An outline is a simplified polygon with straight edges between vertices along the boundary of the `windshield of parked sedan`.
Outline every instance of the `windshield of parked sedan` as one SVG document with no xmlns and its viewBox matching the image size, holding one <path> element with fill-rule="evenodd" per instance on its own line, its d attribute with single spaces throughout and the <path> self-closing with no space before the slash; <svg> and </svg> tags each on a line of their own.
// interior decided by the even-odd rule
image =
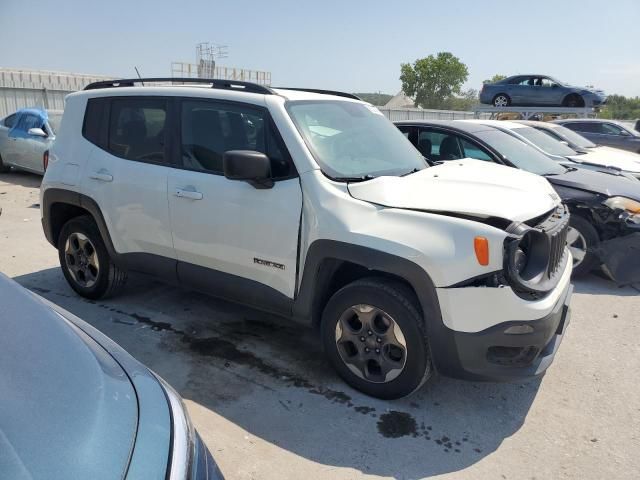
<svg viewBox="0 0 640 480">
<path fill-rule="evenodd" d="M 573 131 L 565 127 L 561 126 L 552 127 L 552 131 L 556 133 L 567 141 L 571 144 L 575 145 L 580 148 L 592 148 L 596 147 L 596 145 L 584 137 Z"/>
<path fill-rule="evenodd" d="M 406 174 L 428 167 L 422 156 L 396 127 L 383 116 L 375 107 L 350 101 L 292 101 L 287 103 L 287 109 L 297 128 L 324 173 L 335 180 L 364 180 L 374 177 L 386 175 L 397 176 Z"/>
<path fill-rule="evenodd" d="M 533 144 L 548 154 L 567 157 L 568 156 L 573 156 L 579 154 L 574 150 L 557 140 L 534 128 L 530 127 L 523 127 L 521 128 L 514 129 L 514 132 L 522 136 L 528 140 Z"/>
<path fill-rule="evenodd" d="M 566 168 L 552 160 L 531 146 L 505 132 L 495 129 L 475 133 L 475 135 L 486 143 L 510 162 L 517 167 L 532 173 L 543 175 L 557 175 L 565 172 Z"/>
</svg>

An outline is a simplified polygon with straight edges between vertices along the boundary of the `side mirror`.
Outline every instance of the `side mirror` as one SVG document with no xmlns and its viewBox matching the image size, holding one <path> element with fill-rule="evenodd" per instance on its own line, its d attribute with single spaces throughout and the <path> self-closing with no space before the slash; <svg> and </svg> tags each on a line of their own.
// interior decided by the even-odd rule
<svg viewBox="0 0 640 480">
<path fill-rule="evenodd" d="M 30 136 L 43 137 L 47 137 L 47 135 L 42 128 L 31 128 L 27 131 Z"/>
<path fill-rule="evenodd" d="M 231 180 L 239 180 L 246 181 L 257 189 L 263 189 L 272 188 L 274 184 L 271 173 L 271 161 L 264 153 L 246 150 L 234 150 L 223 153 L 223 169 L 225 177 Z"/>
</svg>

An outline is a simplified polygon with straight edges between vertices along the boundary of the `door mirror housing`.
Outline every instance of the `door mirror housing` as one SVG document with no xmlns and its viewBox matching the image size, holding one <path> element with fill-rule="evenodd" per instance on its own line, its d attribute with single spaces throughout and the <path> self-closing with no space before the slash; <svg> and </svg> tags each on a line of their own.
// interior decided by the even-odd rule
<svg viewBox="0 0 640 480">
<path fill-rule="evenodd" d="M 28 131 L 28 135 L 32 136 L 41 137 L 47 137 L 47 135 L 42 128 L 30 128 Z"/>
<path fill-rule="evenodd" d="M 231 180 L 238 180 L 245 181 L 258 189 L 263 189 L 272 188 L 274 184 L 271 172 L 271 162 L 268 156 L 261 152 L 246 150 L 234 150 L 223 153 L 223 169 L 225 177 Z"/>
</svg>

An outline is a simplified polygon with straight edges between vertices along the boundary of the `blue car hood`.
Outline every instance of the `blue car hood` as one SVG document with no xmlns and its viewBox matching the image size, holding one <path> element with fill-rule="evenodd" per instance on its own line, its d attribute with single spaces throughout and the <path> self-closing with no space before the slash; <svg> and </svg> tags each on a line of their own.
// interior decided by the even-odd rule
<svg viewBox="0 0 640 480">
<path fill-rule="evenodd" d="M 47 306 L 41 300 L 6 277 L 0 273 L 0 414 L 0 477 L 18 480 L 36 478 L 68 478 L 105 479 L 124 478 L 136 435 L 138 416 L 136 393 L 128 377 L 114 358 L 84 332 Z"/>
</svg>

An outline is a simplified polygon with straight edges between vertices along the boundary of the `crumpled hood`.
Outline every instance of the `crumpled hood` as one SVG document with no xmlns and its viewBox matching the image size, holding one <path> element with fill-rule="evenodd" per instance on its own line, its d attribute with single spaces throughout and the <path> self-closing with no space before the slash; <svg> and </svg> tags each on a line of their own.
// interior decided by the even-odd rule
<svg viewBox="0 0 640 480">
<path fill-rule="evenodd" d="M 576 168 L 565 173 L 548 177 L 549 181 L 554 185 L 582 190 L 600 194 L 608 197 L 617 196 L 622 196 L 640 201 L 640 182 L 635 179 L 631 179 L 624 176 L 612 174 L 580 168 Z M 572 197 L 570 195 L 562 200 L 568 200 Z"/>
<path fill-rule="evenodd" d="M 383 176 L 369 181 L 349 184 L 349 193 L 355 198 L 388 207 L 436 212 L 447 212 L 483 218 L 498 217 L 513 221 L 525 221 L 550 211 L 559 204 L 559 197 L 545 178 L 518 169 L 472 159 L 449 161 L 404 177 Z"/>
<path fill-rule="evenodd" d="M 588 149 L 586 154 L 574 155 L 568 157 L 578 162 L 585 162 L 605 166 L 615 167 L 625 171 L 636 173 L 640 173 L 640 155 L 635 153 L 613 148 L 602 146 Z"/>
</svg>

